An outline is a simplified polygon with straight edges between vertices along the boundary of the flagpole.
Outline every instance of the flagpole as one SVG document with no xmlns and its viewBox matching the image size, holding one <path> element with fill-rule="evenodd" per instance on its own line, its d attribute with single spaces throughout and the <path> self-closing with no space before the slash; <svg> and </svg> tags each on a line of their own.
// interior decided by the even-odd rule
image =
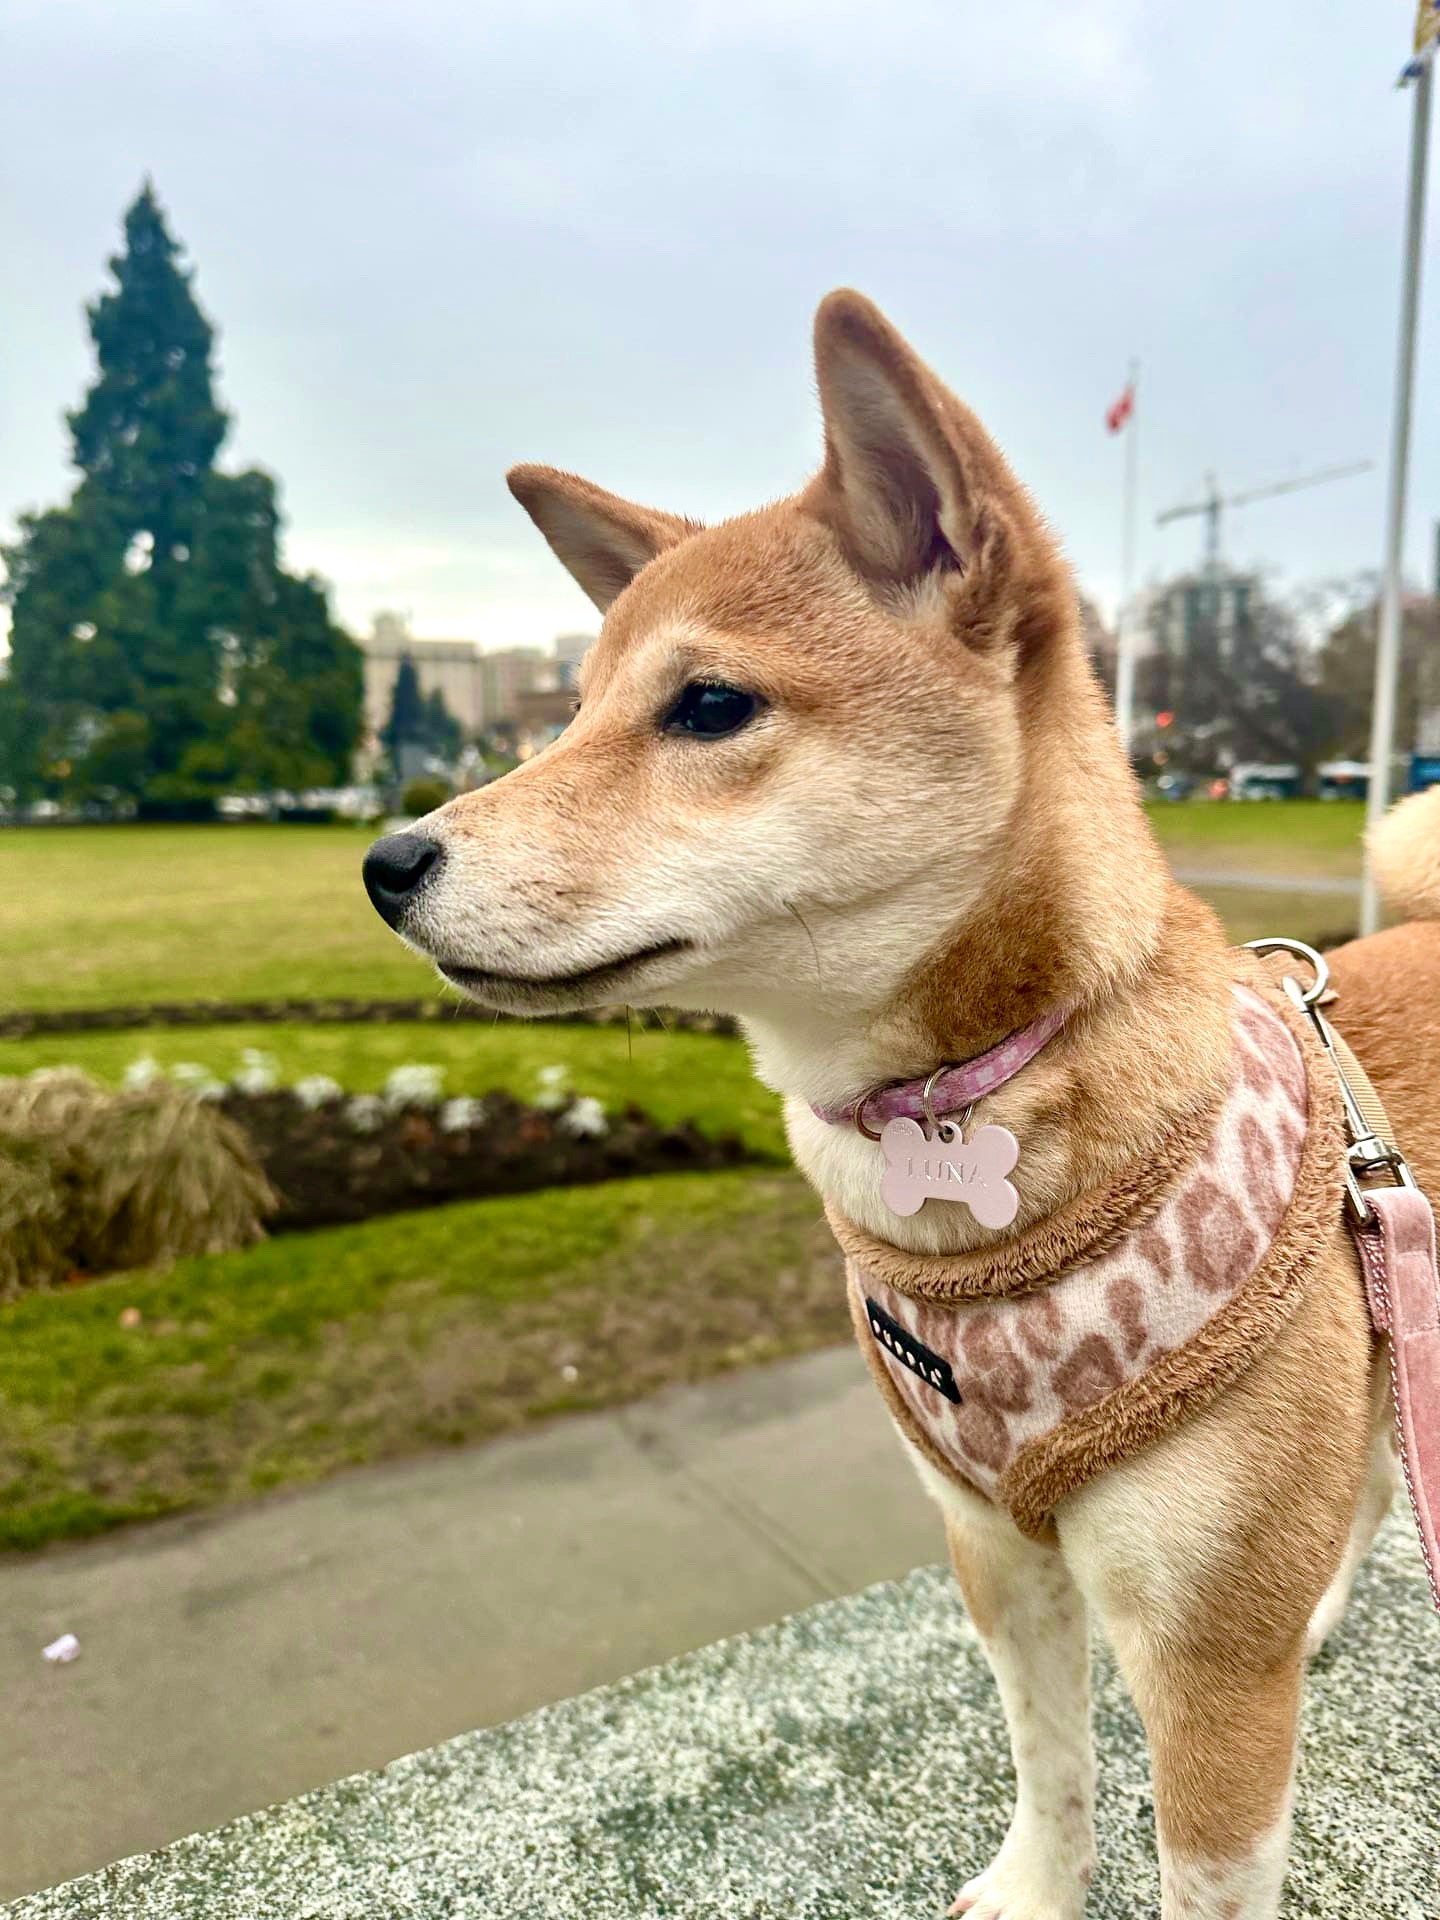
<svg viewBox="0 0 1440 1920">
<path fill-rule="evenodd" d="M 1139 360 L 1131 359 L 1126 390 L 1132 395 L 1132 408 L 1124 426 L 1126 441 L 1124 467 L 1122 517 L 1122 570 L 1120 599 L 1116 619 L 1117 654 L 1115 702 L 1116 722 L 1125 751 L 1130 753 L 1134 723 L 1135 641 L 1130 614 L 1134 567 L 1137 479 L 1138 401 Z"/>
<path fill-rule="evenodd" d="M 1415 75 L 1407 203 L 1406 240 L 1396 367 L 1387 509 L 1384 575 L 1380 612 L 1373 702 L 1366 828 L 1373 828 L 1388 807 L 1400 653 L 1402 569 L 1413 386 L 1423 246 L 1433 60 L 1423 58 Z M 1380 924 L 1380 900 L 1372 867 L 1367 860 L 1361 908 L 1361 933 L 1373 933 Z"/>
</svg>

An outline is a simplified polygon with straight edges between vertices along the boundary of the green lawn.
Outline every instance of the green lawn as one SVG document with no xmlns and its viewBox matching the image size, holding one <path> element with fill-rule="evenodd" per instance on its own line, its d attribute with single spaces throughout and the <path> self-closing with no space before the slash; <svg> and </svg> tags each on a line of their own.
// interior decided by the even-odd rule
<svg viewBox="0 0 1440 1920">
<path fill-rule="evenodd" d="M 1154 803 L 1147 807 L 1148 817 L 1172 862 L 1178 867 L 1209 868 L 1230 867 L 1252 874 L 1359 877 L 1361 870 L 1365 807 L 1352 802 L 1293 801 L 1250 803 L 1191 801 L 1176 803 Z"/>
<path fill-rule="evenodd" d="M 0 1008 L 63 1008 L 164 1000 L 424 996 L 439 993 L 432 970 L 405 951 L 374 914 L 360 885 L 359 865 L 371 831 L 359 826 L 130 826 L 0 829 Z M 1182 866 L 1322 876 L 1358 873 L 1362 809 L 1353 805 L 1303 802 L 1243 805 L 1199 802 L 1153 805 L 1149 815 L 1172 858 Z"/>
<path fill-rule="evenodd" d="M 1283 888 L 1259 889 L 1198 886 L 1194 889 L 1217 911 L 1233 944 L 1269 935 L 1286 935 L 1323 947 L 1333 946 L 1354 937 L 1358 931 L 1359 899 Z"/>
<path fill-rule="evenodd" d="M 328 1075 L 352 1093 L 378 1090 L 393 1067 L 414 1062 L 442 1067 L 446 1094 L 480 1094 L 500 1088 L 528 1100 L 536 1097 L 542 1068 L 566 1065 L 574 1092 L 597 1096 L 608 1109 L 635 1104 L 662 1123 L 690 1119 L 710 1134 L 737 1133 L 755 1154 L 783 1161 L 786 1151 L 777 1098 L 755 1080 L 742 1042 L 711 1034 L 559 1024 L 485 1024 L 468 1022 L 162 1029 L 0 1040 L 0 1073 L 21 1073 L 59 1064 L 79 1066 L 106 1081 L 118 1083 L 130 1063 L 147 1054 L 164 1065 L 193 1060 L 225 1079 L 232 1077 L 246 1048 L 270 1053 L 285 1083 L 316 1072 Z"/>
<path fill-rule="evenodd" d="M 186 1260 L 164 1275 L 128 1275 L 0 1307 L 0 1547 L 27 1548 L 170 1512 L 227 1502 L 369 1461 L 478 1440 L 536 1417 L 624 1400 L 727 1367 L 761 1361 L 846 1337 L 840 1262 L 811 1194 L 793 1173 L 749 1172 L 661 1177 L 470 1203 L 274 1241 L 244 1253 Z"/>
<path fill-rule="evenodd" d="M 618 1183 L 478 1202 L 273 1241 L 256 1249 L 27 1299 L 0 1310 L 0 1547 L 27 1547 L 161 1513 L 232 1500 L 368 1460 L 479 1439 L 534 1416 L 627 1398 L 667 1383 L 845 1336 L 836 1260 L 809 1193 L 793 1174 L 764 1169 Z M 365 829 L 248 826 L 4 831 L 0 836 L 0 1005 L 51 1009 L 154 1000 L 429 996 L 434 979 L 374 917 L 358 881 Z M 443 1067 L 447 1093 L 536 1095 L 542 1067 L 567 1065 L 574 1091 L 741 1137 L 754 1154 L 780 1162 L 786 1153 L 776 1100 L 754 1081 L 743 1045 L 714 1035 L 450 1021 L 424 1023 L 163 1029 L 0 1042 L 0 1073 L 76 1063 L 113 1082 L 137 1056 L 196 1061 L 227 1078 L 250 1047 L 274 1055 L 284 1080 L 325 1072 L 354 1093 L 378 1088 L 394 1066 L 422 1062 Z M 1151 818 L 1177 866 L 1328 877 L 1358 871 L 1359 809 L 1302 804 L 1157 806 Z M 1237 939 L 1277 930 L 1315 938 L 1353 923 L 1345 896 L 1219 887 L 1209 893 Z"/>
<path fill-rule="evenodd" d="M 424 996 L 438 991 L 433 970 L 405 950 L 374 913 L 360 882 L 360 863 L 373 834 L 366 826 L 200 825 L 0 829 L 0 1007 L 55 1008 L 169 1000 L 346 996 Z"/>
</svg>

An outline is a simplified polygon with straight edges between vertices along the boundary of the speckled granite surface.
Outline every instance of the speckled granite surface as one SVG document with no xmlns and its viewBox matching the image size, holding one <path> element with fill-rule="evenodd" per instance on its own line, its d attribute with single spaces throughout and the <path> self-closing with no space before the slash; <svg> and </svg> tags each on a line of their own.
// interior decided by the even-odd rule
<svg viewBox="0 0 1440 1920">
<path fill-rule="evenodd" d="M 1012 1789 L 999 1711 L 972 1633 L 945 1574 L 928 1569 L 489 1732 L 476 1734 L 3 1909 L 9 1920 L 203 1920 L 552 1920 L 909 1920 L 937 1913 L 1000 1842 Z M 1287 1915 L 1303 1919 L 1434 1920 L 1440 1915 L 1440 1619 L 1431 1616 L 1407 1515 L 1394 1515 L 1362 1578 L 1353 1612 L 1312 1672 Z M 1158 1896 L 1150 1803 L 1137 1726 L 1106 1663 L 1100 1671 L 1096 1722 L 1102 1758 L 1101 1865 L 1088 1912 L 1111 1920 L 1155 1913 Z"/>
</svg>

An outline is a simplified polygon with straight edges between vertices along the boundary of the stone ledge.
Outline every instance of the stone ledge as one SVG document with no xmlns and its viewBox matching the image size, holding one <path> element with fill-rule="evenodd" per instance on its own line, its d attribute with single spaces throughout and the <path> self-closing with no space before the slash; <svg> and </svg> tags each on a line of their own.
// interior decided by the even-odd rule
<svg viewBox="0 0 1440 1920">
<path fill-rule="evenodd" d="M 945 1573 L 929 1568 L 493 1730 L 474 1734 L 4 1908 L 9 1920 L 534 1920 L 913 1920 L 938 1913 L 999 1845 L 1012 1787 L 998 1707 L 979 1650 Z M 1284 1912 L 1292 1920 L 1432 1920 L 1440 1909 L 1440 1625 L 1431 1611 L 1407 1513 L 1396 1512 L 1361 1579 L 1353 1612 L 1311 1673 L 1292 1869 Z M 1096 1725 L 1102 1757 L 1101 1864 L 1087 1913 L 1095 1920 L 1129 1920 L 1158 1910 L 1152 1815 L 1137 1725 L 1107 1661 L 1098 1672 Z"/>
</svg>

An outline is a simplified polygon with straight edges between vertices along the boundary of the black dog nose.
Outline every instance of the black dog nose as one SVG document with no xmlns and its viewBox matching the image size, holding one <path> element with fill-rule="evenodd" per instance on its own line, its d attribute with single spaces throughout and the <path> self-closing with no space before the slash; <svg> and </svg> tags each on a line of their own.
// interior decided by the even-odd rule
<svg viewBox="0 0 1440 1920">
<path fill-rule="evenodd" d="M 442 850 L 438 844 L 415 832 L 399 832 L 382 837 L 371 846 L 364 860 L 362 871 L 364 883 L 375 908 L 391 927 L 396 925 L 427 875 L 432 872 L 441 858 Z"/>
</svg>

